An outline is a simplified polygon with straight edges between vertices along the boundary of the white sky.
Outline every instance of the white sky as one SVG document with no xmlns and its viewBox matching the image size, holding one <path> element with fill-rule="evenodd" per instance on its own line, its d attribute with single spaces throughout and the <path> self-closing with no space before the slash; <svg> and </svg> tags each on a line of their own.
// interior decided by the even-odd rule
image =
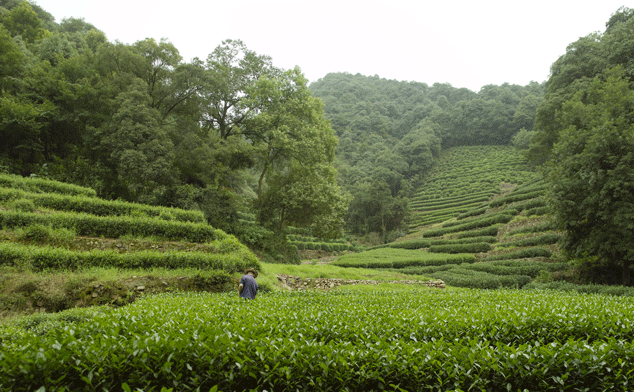
<svg viewBox="0 0 634 392">
<path fill-rule="evenodd" d="M 54 16 L 57 22 L 67 17 L 83 18 L 104 32 L 109 40 L 130 43 L 149 37 L 157 39 L 166 38 L 174 44 L 186 62 L 195 57 L 203 59 L 225 39 L 241 39 L 251 51 L 272 56 L 274 65 L 287 69 L 298 65 L 309 81 L 315 81 L 331 72 L 348 72 L 353 74 L 374 75 L 389 79 L 424 82 L 430 85 L 437 82 L 478 91 L 483 85 L 507 83 L 525 85 L 532 81 L 542 82 L 548 78 L 551 64 L 564 53 L 568 44 L 592 32 L 603 32 L 609 18 L 626 0 L 571 1 L 567 0 L 500 1 L 480 0 L 432 0 L 212 0 L 204 1 L 182 0 L 34 0 L 37 4 Z"/>
</svg>

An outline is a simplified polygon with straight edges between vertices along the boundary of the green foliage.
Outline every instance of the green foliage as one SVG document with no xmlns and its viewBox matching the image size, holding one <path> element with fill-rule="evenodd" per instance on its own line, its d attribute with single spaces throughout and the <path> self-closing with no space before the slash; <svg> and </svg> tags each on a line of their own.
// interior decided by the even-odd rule
<svg viewBox="0 0 634 392">
<path fill-rule="evenodd" d="M 592 256 L 598 257 L 597 273 L 593 274 L 602 282 L 629 285 L 631 281 L 631 267 L 634 263 L 634 250 L 630 239 L 634 236 L 634 202 L 631 196 L 634 192 L 634 175 L 631 169 L 634 165 L 634 135 L 631 130 L 634 125 L 634 84 L 630 80 L 629 69 L 618 66 L 592 79 L 585 90 L 579 91 L 561 107 L 566 123 L 559 140 L 555 145 L 553 158 L 548 167 L 548 179 L 552 187 L 552 204 L 559 227 L 567 232 L 561 247 L 573 258 Z"/>
<path fill-rule="evenodd" d="M 539 247 L 534 247 L 530 248 L 527 248 L 516 251 L 505 253 L 493 255 L 486 257 L 485 261 L 500 260 L 520 259 L 527 258 L 543 257 L 548 258 L 552 256 L 552 252 L 548 249 Z"/>
<path fill-rule="evenodd" d="M 159 217 L 165 220 L 173 220 L 185 222 L 204 222 L 205 218 L 200 211 L 191 211 L 172 208 L 158 207 L 121 201 L 109 201 L 93 197 L 84 196 L 62 195 L 51 193 L 34 193 L 21 191 L 14 189 L 0 188 L 0 200 L 4 200 L 19 199 L 11 204 L 17 210 L 28 212 L 33 212 L 36 206 L 40 208 L 45 208 L 59 211 L 82 212 L 99 216 L 120 216 L 129 215 L 155 217 Z M 25 209 L 15 204 L 18 200 L 25 205 L 31 205 L 34 207 Z"/>
<path fill-rule="evenodd" d="M 399 249 L 387 248 L 381 248 L 358 253 L 344 255 L 338 258 L 333 265 L 344 267 L 371 268 L 401 268 L 412 266 L 441 265 L 450 263 L 475 262 L 474 254 L 452 254 L 430 253 L 420 250 Z"/>
<path fill-rule="evenodd" d="M 459 244 L 435 245 L 429 246 L 429 252 L 436 253 L 474 253 L 487 252 L 493 249 L 489 243 L 475 242 L 477 243 Z"/>
<path fill-rule="evenodd" d="M 634 288 L 632 287 L 608 285 L 588 284 L 583 285 L 560 281 L 555 282 L 543 283 L 532 282 L 523 287 L 524 290 L 554 290 L 568 292 L 576 292 L 586 294 L 598 294 L 614 296 L 634 297 Z"/>
<path fill-rule="evenodd" d="M 558 243 L 563 237 L 562 235 L 554 233 L 548 233 L 536 237 L 532 237 L 520 240 L 513 241 L 507 242 L 500 244 L 505 247 L 510 246 L 522 247 L 527 246 L 546 245 Z"/>
<path fill-rule="evenodd" d="M 471 217 L 482 215 L 486 212 L 487 208 L 476 208 L 478 209 L 473 209 L 457 216 L 457 219 L 460 220 Z"/>
<path fill-rule="evenodd" d="M 466 232 L 461 232 L 456 235 L 456 238 L 463 239 L 467 238 L 471 238 L 485 236 L 498 236 L 499 227 L 502 226 L 498 224 L 488 227 L 482 229 L 465 231 Z"/>
<path fill-rule="evenodd" d="M 52 180 L 33 177 L 24 177 L 16 175 L 4 174 L 0 174 L 0 187 L 18 189 L 34 193 L 51 193 L 63 195 L 69 195 L 95 197 L 96 195 L 96 190 L 75 185 Z"/>
<path fill-rule="evenodd" d="M 163 268 L 169 269 L 188 268 L 223 270 L 229 273 L 239 272 L 250 267 L 260 269 L 259 261 L 248 249 L 244 248 L 224 253 L 188 252 L 160 252 L 146 251 L 123 253 L 113 250 L 94 250 L 87 252 L 80 252 L 45 246 L 33 246 L 10 243 L 0 243 L 0 265 L 31 268 L 37 271 L 50 270 L 74 270 L 94 267 L 128 269 L 140 269 Z"/>
<path fill-rule="evenodd" d="M 496 289 L 504 287 L 513 288 L 520 288 L 529 283 L 531 279 L 528 275 L 497 275 L 484 272 L 458 268 L 454 268 L 449 270 L 435 272 L 431 274 L 434 278 L 442 279 L 448 285 L 459 287 L 465 287 L 483 289 Z"/>
<path fill-rule="evenodd" d="M 622 67 L 627 78 L 631 79 L 634 74 L 634 69 L 631 62 L 631 55 L 634 44 L 631 32 L 634 25 L 634 18 L 630 17 L 632 13 L 631 8 L 621 7 L 610 19 L 606 25 L 606 29 L 604 33 L 594 32 L 568 45 L 566 53 L 562 55 L 553 63 L 544 99 L 538 108 L 536 118 L 536 127 L 537 133 L 532 137 L 529 155 L 533 161 L 540 164 L 548 160 L 551 155 L 554 146 L 560 141 L 565 142 L 565 137 L 560 133 L 571 125 L 577 125 L 571 115 L 563 110 L 563 106 L 577 94 L 585 95 L 590 91 L 593 78 L 605 76 L 609 70 L 617 66 Z"/>
<path fill-rule="evenodd" d="M 44 316 L 36 315 L 1 328 L 0 388 L 17 391 L 35 390 L 44 386 L 47 390 L 89 390 L 97 385 L 107 390 L 156 390 L 167 385 L 176 389 L 225 390 L 280 390 L 317 389 L 325 391 L 394 389 L 430 391 L 443 390 L 560 390 L 562 383 L 574 390 L 617 390 L 632 382 L 633 323 L 629 311 L 632 305 L 631 297 L 530 290 L 423 290 L 412 292 L 279 293 L 259 296 L 255 302 L 239 301 L 235 294 L 193 294 L 163 295 L 139 300 L 123 309 L 97 308 Z M 256 313 L 254 306 L 268 311 Z M 359 377 L 360 370 L 371 377 Z"/>
<path fill-rule="evenodd" d="M 38 244 L 45 244 L 64 247 L 69 245 L 76 237 L 74 230 L 65 228 L 60 228 L 54 229 L 50 226 L 46 226 L 39 224 L 33 224 L 35 225 L 30 225 L 23 228 L 19 228 L 16 232 L 18 240 Z"/>
<path fill-rule="evenodd" d="M 513 215 L 500 214 L 489 217 L 485 217 L 471 221 L 467 223 L 463 223 L 449 227 L 443 228 L 433 229 L 423 232 L 423 237 L 436 237 L 451 233 L 454 233 L 468 231 L 473 231 L 473 229 L 486 228 L 501 223 L 507 223 L 513 219 Z M 481 235 L 492 235 L 490 234 L 478 234 Z"/>
<path fill-rule="evenodd" d="M 489 207 L 498 207 L 510 203 L 537 198 L 543 195 L 545 193 L 539 190 L 528 193 L 518 193 L 520 194 L 511 193 L 508 195 L 498 198 L 494 200 L 489 203 Z"/>
<path fill-rule="evenodd" d="M 170 221 L 157 218 L 124 216 L 118 217 L 101 217 L 83 213 L 59 212 L 52 212 L 47 214 L 7 211 L 0 210 L 0 226 L 8 228 L 15 228 L 27 226 L 34 224 L 49 225 L 54 228 L 61 228 L 74 229 L 79 236 L 102 236 L 110 238 L 117 238 L 127 235 L 133 235 L 143 237 L 149 237 L 153 236 L 168 239 L 195 242 L 204 242 L 227 238 L 227 234 L 204 223 Z"/>
</svg>

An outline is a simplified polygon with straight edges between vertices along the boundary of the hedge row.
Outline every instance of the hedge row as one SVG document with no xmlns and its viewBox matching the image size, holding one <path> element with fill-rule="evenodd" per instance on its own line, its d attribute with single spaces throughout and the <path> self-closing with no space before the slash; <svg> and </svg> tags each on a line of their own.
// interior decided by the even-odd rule
<svg viewBox="0 0 634 392">
<path fill-rule="evenodd" d="M 541 198 L 532 199 L 527 202 L 521 204 L 515 205 L 512 207 L 520 211 L 529 210 L 533 208 L 542 207 L 544 207 L 548 205 L 546 200 L 545 199 L 540 197 Z"/>
<path fill-rule="evenodd" d="M 492 219 L 500 215 L 509 215 L 514 216 L 519 214 L 519 211 L 515 209 L 505 209 L 501 211 L 488 214 L 484 217 L 477 216 L 470 219 L 464 220 L 451 221 L 447 222 L 442 225 L 443 228 L 452 227 L 460 225 L 465 225 L 473 222 L 477 222 L 486 219 Z M 507 222 L 502 222 L 505 223 Z"/>
<path fill-rule="evenodd" d="M 489 205 L 491 207 L 497 207 L 509 203 L 520 201 L 537 198 L 543 196 L 543 191 L 532 191 L 534 192 L 515 194 L 513 192 L 506 196 L 501 197 L 490 202 Z"/>
<path fill-rule="evenodd" d="M 492 226 L 483 228 L 481 229 L 462 232 L 457 234 L 457 238 L 461 239 L 465 238 L 469 238 L 485 236 L 497 236 L 499 230 L 500 224 L 497 224 Z"/>
<path fill-rule="evenodd" d="M 94 189 L 83 187 L 77 185 L 64 183 L 62 182 L 34 177 L 25 177 L 7 174 L 0 174 L 0 186 L 8 188 L 12 188 L 24 190 L 37 193 L 55 193 L 67 195 L 82 195 L 92 197 L 96 197 L 96 192 Z"/>
<path fill-rule="evenodd" d="M 110 201 L 101 199 L 94 197 L 70 195 L 61 195 L 52 193 L 42 194 L 35 193 L 14 189 L 0 188 L 0 201 L 9 201 L 18 199 L 31 200 L 35 206 L 61 211 L 78 212 L 82 212 L 99 216 L 106 216 L 143 215 L 151 217 L 158 217 L 165 220 L 174 220 L 188 222 L 205 222 L 204 214 L 200 211 L 187 210 L 165 207 L 152 206 L 121 201 Z"/>
<path fill-rule="evenodd" d="M 546 206 L 542 207 L 537 207 L 526 210 L 526 216 L 540 216 L 550 214 L 554 213 L 553 212 L 552 208 L 549 206 Z"/>
<path fill-rule="evenodd" d="M 516 287 L 521 288 L 530 282 L 531 277 L 526 275 L 505 275 L 503 276 L 490 274 L 490 273 L 464 269 L 460 268 L 454 268 L 449 270 L 436 272 L 431 277 L 443 280 L 446 284 L 451 286 L 484 289 L 496 289 L 504 287 Z"/>
<path fill-rule="evenodd" d="M 471 210 L 459 215 L 457 218 L 459 220 L 465 219 L 465 218 L 477 216 L 485 214 L 487 210 L 487 206 L 483 208 L 475 209 Z"/>
<path fill-rule="evenodd" d="M 515 246 L 520 247 L 541 245 L 545 245 L 554 244 L 560 241 L 563 237 L 562 235 L 554 233 L 548 233 L 540 236 L 528 238 L 520 240 L 508 242 L 500 243 L 500 246 Z"/>
<path fill-rule="evenodd" d="M 565 262 L 557 263 L 550 263 L 538 261 L 522 260 L 500 260 L 496 261 L 472 263 L 453 264 L 449 264 L 433 266 L 409 267 L 397 270 L 403 274 L 426 275 L 431 275 L 436 272 L 441 271 L 447 271 L 455 268 L 459 268 L 463 270 L 468 270 L 484 272 L 494 275 L 525 275 L 533 278 L 538 277 L 541 271 L 546 271 L 551 272 L 567 270 L 569 268 L 569 264 Z"/>
<path fill-rule="evenodd" d="M 470 270 L 485 272 L 497 275 L 526 275 L 534 278 L 538 276 L 542 270 L 550 272 L 566 270 L 569 269 L 569 264 L 565 262 L 555 263 L 550 263 L 538 261 L 520 260 L 499 260 L 497 261 L 485 262 L 461 265 L 460 268 Z"/>
<path fill-rule="evenodd" d="M 443 200 L 435 202 L 423 203 L 410 203 L 410 207 L 418 211 L 432 211 L 440 209 L 450 208 L 457 207 L 462 207 L 466 205 L 481 204 L 488 201 L 490 199 L 487 197 L 481 198 L 465 198 L 464 200 L 450 201 L 445 201 Z"/>
<path fill-rule="evenodd" d="M 436 253 L 476 253 L 487 252 L 493 249 L 489 243 L 479 242 L 474 243 L 462 244 L 435 245 L 429 247 L 429 252 Z"/>
<path fill-rule="evenodd" d="M 482 236 L 478 237 L 470 237 L 462 239 L 442 239 L 438 240 L 420 239 L 390 243 L 381 247 L 401 248 L 406 249 L 416 249 L 427 248 L 433 245 L 467 244 L 471 243 L 480 242 L 493 243 L 497 242 L 497 237 L 491 236 Z"/>
<path fill-rule="evenodd" d="M 82 213 L 58 212 L 47 214 L 39 214 L 26 212 L 0 211 L 0 227 L 15 228 L 29 226 L 33 224 L 49 225 L 55 228 L 61 228 L 74 229 L 77 235 L 116 238 L 126 235 L 131 235 L 143 237 L 149 237 L 153 236 L 168 239 L 195 242 L 199 243 L 223 239 L 229 236 L 224 232 L 214 228 L 208 224 L 188 222 L 168 221 L 156 218 L 142 217 L 103 217 Z"/>
<path fill-rule="evenodd" d="M 371 268 L 402 268 L 412 266 L 420 266 L 465 263 L 472 263 L 476 261 L 474 254 L 452 254 L 430 253 L 418 250 L 395 249 L 389 248 L 381 248 L 358 253 L 344 255 L 332 264 L 342 267 Z"/>
<path fill-rule="evenodd" d="M 332 240 L 323 240 L 316 237 L 296 235 L 294 234 L 289 234 L 286 236 L 289 241 L 304 242 L 306 243 L 311 242 L 318 243 L 341 244 L 346 244 L 347 240 L 343 238 Z"/>
<path fill-rule="evenodd" d="M 545 232 L 551 230 L 555 230 L 556 226 L 553 222 L 549 221 L 537 225 L 521 227 L 516 229 L 511 230 L 505 234 L 510 235 L 528 233 Z"/>
<path fill-rule="evenodd" d="M 347 244 L 335 243 L 329 243 L 309 242 L 289 241 L 289 243 L 296 246 L 298 250 L 320 250 L 330 252 L 343 251 L 354 250 L 355 246 Z"/>
<path fill-rule="evenodd" d="M 526 258 L 545 257 L 547 258 L 552 256 L 552 252 L 548 249 L 537 247 L 532 248 L 527 248 L 512 252 L 489 256 L 484 260 L 487 261 L 498 260 L 521 259 Z"/>
<path fill-rule="evenodd" d="M 530 290 L 555 290 L 567 292 L 577 292 L 587 294 L 599 294 L 617 296 L 621 296 L 634 297 L 634 287 L 620 286 L 596 285 L 597 284 L 583 285 L 579 285 L 561 281 L 554 281 L 556 282 L 540 283 L 533 282 L 523 287 L 523 289 Z"/>
<path fill-rule="evenodd" d="M 79 252 L 54 247 L 25 245 L 14 243 L 0 243 L 0 265 L 15 266 L 29 268 L 36 270 L 72 270 L 95 267 L 133 269 L 167 268 L 165 269 L 192 268 L 223 270 L 230 273 L 242 271 L 250 267 L 260 269 L 259 260 L 245 247 L 237 251 L 221 254 L 202 252 L 159 252 L 145 251 L 120 253 L 114 250 L 94 250 L 86 252 Z"/>
<path fill-rule="evenodd" d="M 498 223 L 507 223 L 513 219 L 512 215 L 501 214 L 490 217 L 486 217 L 466 223 L 450 227 L 444 228 L 434 229 L 427 231 L 423 233 L 423 237 L 434 237 L 441 236 L 446 234 L 453 233 L 487 227 L 494 225 Z"/>
<path fill-rule="evenodd" d="M 488 198 L 496 194 L 497 192 L 488 190 L 486 191 L 475 192 L 457 196 L 441 198 L 439 197 L 431 198 L 420 196 L 414 196 L 410 201 L 414 203 L 419 202 L 439 202 L 456 201 L 467 200 L 478 197 L 486 197 Z"/>
</svg>

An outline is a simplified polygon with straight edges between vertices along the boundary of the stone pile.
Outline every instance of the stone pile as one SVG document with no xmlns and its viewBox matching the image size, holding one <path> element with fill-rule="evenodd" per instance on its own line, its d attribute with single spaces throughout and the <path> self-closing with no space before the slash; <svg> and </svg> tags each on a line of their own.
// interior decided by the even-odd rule
<svg viewBox="0 0 634 392">
<path fill-rule="evenodd" d="M 303 279 L 299 277 L 290 275 L 281 274 L 277 275 L 277 279 L 281 287 L 290 290 L 300 290 L 315 289 L 328 290 L 343 285 L 354 285 L 358 284 L 375 285 L 383 283 L 398 284 L 412 284 L 421 285 L 433 288 L 445 289 L 445 285 L 444 281 L 440 280 L 421 281 L 411 280 L 386 281 L 364 280 L 335 279 L 333 278 L 307 278 Z"/>
</svg>

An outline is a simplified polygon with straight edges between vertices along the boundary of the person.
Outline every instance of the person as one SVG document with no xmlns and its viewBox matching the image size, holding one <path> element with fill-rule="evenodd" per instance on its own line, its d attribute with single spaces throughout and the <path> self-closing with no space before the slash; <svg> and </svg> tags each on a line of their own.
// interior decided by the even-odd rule
<svg viewBox="0 0 634 392">
<path fill-rule="evenodd" d="M 257 295 L 258 285 L 255 278 L 257 279 L 258 273 L 255 269 L 251 268 L 247 268 L 244 275 L 241 278 L 238 290 L 240 298 L 251 299 L 255 299 L 256 295 Z"/>
</svg>

